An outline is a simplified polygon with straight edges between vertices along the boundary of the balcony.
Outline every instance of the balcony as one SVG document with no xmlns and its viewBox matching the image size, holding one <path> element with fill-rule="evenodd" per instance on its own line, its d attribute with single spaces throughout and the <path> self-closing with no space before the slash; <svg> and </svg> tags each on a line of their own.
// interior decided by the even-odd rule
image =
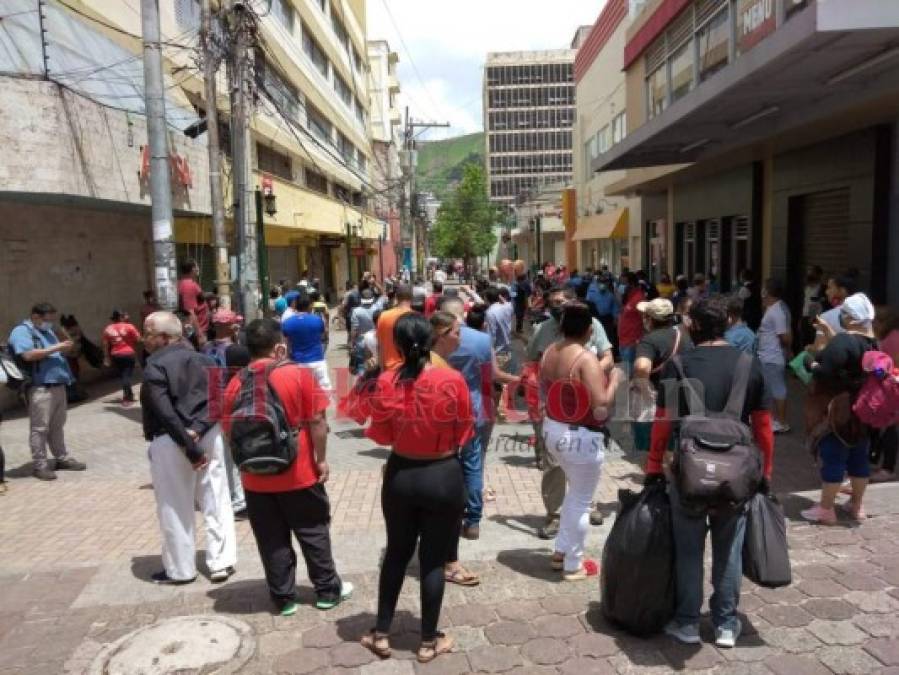
<svg viewBox="0 0 899 675">
<path fill-rule="evenodd" d="M 390 74 L 388 78 L 388 89 L 389 93 L 396 94 L 400 92 L 400 84 L 395 74 Z"/>
</svg>

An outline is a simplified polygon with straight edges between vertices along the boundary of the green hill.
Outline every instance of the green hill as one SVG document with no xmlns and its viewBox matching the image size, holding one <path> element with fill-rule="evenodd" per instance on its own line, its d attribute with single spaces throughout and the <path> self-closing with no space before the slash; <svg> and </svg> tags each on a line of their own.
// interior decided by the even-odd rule
<svg viewBox="0 0 899 675">
<path fill-rule="evenodd" d="M 485 141 L 483 132 L 466 135 L 437 141 L 417 141 L 418 159 L 416 174 L 416 188 L 420 191 L 433 192 L 437 198 L 442 200 L 446 194 L 462 177 L 462 167 L 469 162 L 475 162 L 484 165 Z"/>
</svg>

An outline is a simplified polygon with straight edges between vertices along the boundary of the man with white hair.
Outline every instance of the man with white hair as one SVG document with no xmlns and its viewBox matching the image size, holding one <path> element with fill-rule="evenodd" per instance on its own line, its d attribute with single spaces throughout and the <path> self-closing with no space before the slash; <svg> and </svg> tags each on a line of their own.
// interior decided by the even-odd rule
<svg viewBox="0 0 899 675">
<path fill-rule="evenodd" d="M 220 425 L 209 417 L 209 371 L 217 366 L 211 357 L 197 352 L 182 337 L 182 324 L 173 313 L 155 312 L 147 317 L 144 326 L 144 344 L 150 355 L 145 368 L 141 398 L 145 439 L 150 440 L 149 454 L 151 474 L 163 543 L 162 554 L 163 570 L 152 575 L 153 583 L 186 584 L 196 580 L 194 503 L 198 503 L 205 519 L 207 539 L 206 562 L 212 582 L 225 581 L 234 571 L 236 560 L 236 537 L 224 456 L 224 443 Z"/>
</svg>

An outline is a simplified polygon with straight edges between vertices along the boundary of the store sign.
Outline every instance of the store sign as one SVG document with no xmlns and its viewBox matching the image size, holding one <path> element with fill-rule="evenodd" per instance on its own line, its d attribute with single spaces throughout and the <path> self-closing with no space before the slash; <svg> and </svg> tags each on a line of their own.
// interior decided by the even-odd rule
<svg viewBox="0 0 899 675">
<path fill-rule="evenodd" d="M 273 180 L 271 176 L 263 173 L 261 181 L 262 194 L 268 196 L 273 194 Z"/>
<path fill-rule="evenodd" d="M 739 0 L 737 15 L 737 29 L 738 47 L 741 54 L 750 50 L 776 29 L 775 0 Z"/>
</svg>

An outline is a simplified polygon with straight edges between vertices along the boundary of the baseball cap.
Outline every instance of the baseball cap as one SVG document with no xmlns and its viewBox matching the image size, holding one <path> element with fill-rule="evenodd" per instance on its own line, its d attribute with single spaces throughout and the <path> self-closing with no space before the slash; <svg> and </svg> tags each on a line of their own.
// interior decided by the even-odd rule
<svg viewBox="0 0 899 675">
<path fill-rule="evenodd" d="M 639 312 L 645 314 L 651 318 L 657 320 L 665 320 L 671 317 L 674 313 L 674 309 L 671 301 L 663 298 L 657 298 L 651 301 L 646 301 L 638 303 L 636 307 Z"/>
<path fill-rule="evenodd" d="M 215 325 L 232 325 L 241 324 L 243 321 L 243 317 L 228 309 L 220 309 L 215 311 L 212 318 L 212 323 Z"/>
</svg>

